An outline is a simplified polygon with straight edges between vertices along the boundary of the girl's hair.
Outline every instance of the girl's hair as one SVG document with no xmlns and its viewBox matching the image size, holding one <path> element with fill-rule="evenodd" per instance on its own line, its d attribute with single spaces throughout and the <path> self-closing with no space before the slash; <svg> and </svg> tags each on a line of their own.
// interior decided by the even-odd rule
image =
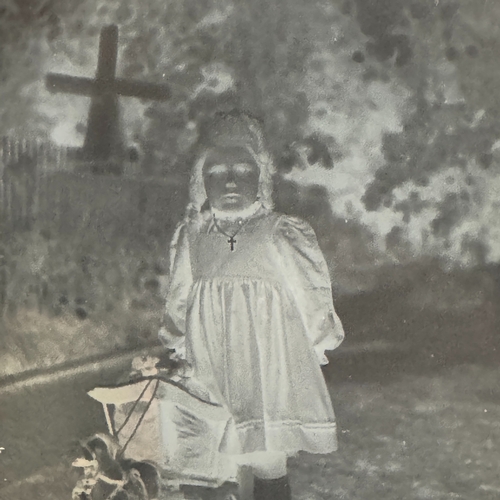
<svg viewBox="0 0 500 500">
<path fill-rule="evenodd" d="M 209 121 L 202 126 L 200 132 L 199 151 L 194 164 L 189 187 L 189 203 L 186 215 L 190 218 L 196 218 L 206 206 L 207 197 L 204 185 L 203 170 L 209 149 L 228 141 L 232 144 L 237 144 L 248 150 L 254 159 L 260 171 L 259 181 L 258 198 L 263 207 L 269 210 L 273 210 L 273 178 L 275 171 L 272 159 L 266 148 L 261 126 L 257 119 L 244 112 L 237 111 L 218 113 Z"/>
</svg>

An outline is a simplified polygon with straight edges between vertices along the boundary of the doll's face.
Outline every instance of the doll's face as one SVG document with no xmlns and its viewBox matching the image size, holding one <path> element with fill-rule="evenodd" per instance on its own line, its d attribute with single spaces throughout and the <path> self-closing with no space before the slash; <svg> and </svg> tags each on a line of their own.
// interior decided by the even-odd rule
<svg viewBox="0 0 500 500">
<path fill-rule="evenodd" d="M 204 167 L 203 174 L 206 193 L 211 207 L 223 211 L 237 211 L 247 208 L 256 201 L 258 193 L 260 171 L 252 156 L 244 148 L 225 148 L 209 151 Z"/>
</svg>

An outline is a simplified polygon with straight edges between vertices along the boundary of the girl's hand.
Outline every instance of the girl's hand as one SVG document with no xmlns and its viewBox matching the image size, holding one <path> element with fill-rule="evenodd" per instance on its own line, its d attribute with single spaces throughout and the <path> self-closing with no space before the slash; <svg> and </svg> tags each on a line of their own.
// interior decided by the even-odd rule
<svg viewBox="0 0 500 500">
<path fill-rule="evenodd" d="M 168 349 L 172 349 L 182 354 L 182 351 L 184 351 L 184 336 L 173 334 L 163 325 L 158 332 L 158 336 L 163 345 Z"/>
<path fill-rule="evenodd" d="M 171 351 L 170 356 L 169 354 L 169 359 L 176 362 L 180 362 L 185 361 L 186 357 L 185 348 L 183 345 L 182 347 L 178 347 Z"/>
<path fill-rule="evenodd" d="M 182 379 L 188 379 L 192 377 L 193 375 L 193 370 L 190 364 L 186 361 L 184 361 L 181 365 L 179 371 L 175 374 Z"/>
<path fill-rule="evenodd" d="M 175 351 L 170 358 L 174 363 L 174 366 L 170 378 L 175 381 L 179 381 L 183 379 L 191 378 L 193 374 L 193 370 L 191 366 L 185 359 L 180 357 Z"/>
<path fill-rule="evenodd" d="M 192 376 L 192 368 L 186 359 L 185 350 L 184 345 L 176 349 L 169 349 L 166 355 L 166 359 L 162 362 L 161 367 L 166 369 L 168 373 L 168 378 L 178 381 L 182 379 L 189 378 Z"/>
</svg>

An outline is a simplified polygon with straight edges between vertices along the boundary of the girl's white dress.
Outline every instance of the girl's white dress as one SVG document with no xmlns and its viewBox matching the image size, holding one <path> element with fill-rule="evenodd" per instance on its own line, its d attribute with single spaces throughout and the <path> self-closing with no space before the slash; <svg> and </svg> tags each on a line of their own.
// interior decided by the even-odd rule
<svg viewBox="0 0 500 500">
<path fill-rule="evenodd" d="M 187 360 L 193 365 L 195 379 L 201 380 L 218 400 L 227 406 L 235 420 L 241 453 L 264 451 L 279 451 L 292 455 L 301 450 L 313 453 L 328 453 L 337 449 L 335 416 L 320 365 L 328 363 L 323 351 L 335 349 L 343 340 L 344 332 L 333 306 L 329 272 L 313 231 L 307 223 L 297 218 L 281 215 L 262 208 L 244 223 L 235 238 L 236 244 L 232 252 L 226 235 L 221 233 L 209 213 L 192 222 L 184 222 L 177 229 L 171 245 L 171 278 L 166 303 L 167 314 L 178 330 L 184 334 Z"/>
</svg>

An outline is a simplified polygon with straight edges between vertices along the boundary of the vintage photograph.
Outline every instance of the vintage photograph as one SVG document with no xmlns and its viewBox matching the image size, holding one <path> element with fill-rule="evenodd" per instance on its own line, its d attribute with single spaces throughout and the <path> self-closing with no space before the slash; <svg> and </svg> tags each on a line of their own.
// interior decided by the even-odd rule
<svg viewBox="0 0 500 500">
<path fill-rule="evenodd" d="M 494 0 L 0 0 L 0 500 L 492 500 L 500 498 L 500 137 L 500 4 Z"/>
</svg>

